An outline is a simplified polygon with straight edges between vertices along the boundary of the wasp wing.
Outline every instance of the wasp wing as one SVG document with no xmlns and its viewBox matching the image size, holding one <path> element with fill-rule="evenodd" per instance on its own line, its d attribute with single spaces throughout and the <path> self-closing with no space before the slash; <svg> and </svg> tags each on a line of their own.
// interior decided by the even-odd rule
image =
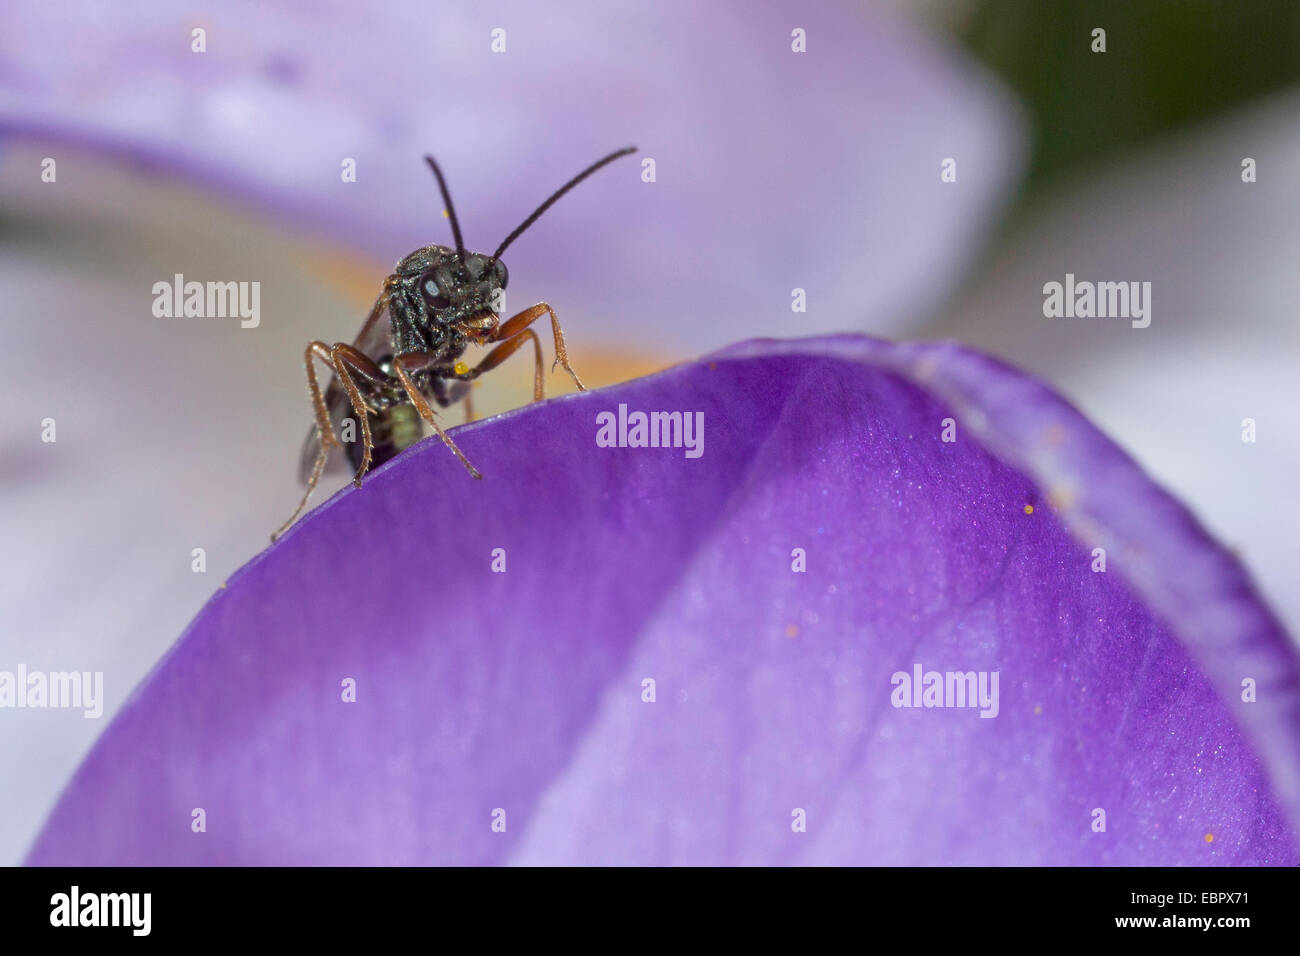
<svg viewBox="0 0 1300 956">
<path fill-rule="evenodd" d="M 351 413 L 351 404 L 342 388 L 337 382 L 332 380 L 326 391 L 325 398 L 330 417 L 331 425 L 336 436 L 340 433 L 343 421 Z M 308 483 L 321 450 L 320 434 L 316 425 L 312 425 L 304 440 L 300 456 L 299 473 L 300 481 L 304 484 Z M 333 446 L 328 453 L 323 473 L 328 473 L 340 470 L 345 460 L 342 450 Z"/>
</svg>

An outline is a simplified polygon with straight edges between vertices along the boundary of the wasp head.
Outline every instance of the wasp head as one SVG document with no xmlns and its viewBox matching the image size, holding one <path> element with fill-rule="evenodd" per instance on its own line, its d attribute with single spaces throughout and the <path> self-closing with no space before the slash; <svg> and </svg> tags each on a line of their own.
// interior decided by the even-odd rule
<svg viewBox="0 0 1300 956">
<path fill-rule="evenodd" d="M 469 252 L 460 253 L 446 246 L 429 246 L 412 253 L 397 264 L 395 274 L 408 291 L 408 301 L 414 298 L 431 325 L 446 327 L 462 332 L 470 341 L 486 341 L 498 326 L 502 293 L 508 282 L 508 273 L 502 261 L 491 256 Z"/>
<path fill-rule="evenodd" d="M 436 179 L 456 246 L 429 246 L 412 253 L 398 263 L 393 277 L 403 289 L 397 307 L 411 319 L 479 343 L 490 341 L 498 327 L 502 293 L 509 279 L 506 268 L 500 257 L 507 247 L 561 197 L 588 176 L 615 159 L 635 151 L 635 147 L 628 147 L 610 154 L 588 167 L 551 195 L 489 255 L 466 251 L 460 227 L 442 171 L 431 155 L 425 158 Z"/>
</svg>

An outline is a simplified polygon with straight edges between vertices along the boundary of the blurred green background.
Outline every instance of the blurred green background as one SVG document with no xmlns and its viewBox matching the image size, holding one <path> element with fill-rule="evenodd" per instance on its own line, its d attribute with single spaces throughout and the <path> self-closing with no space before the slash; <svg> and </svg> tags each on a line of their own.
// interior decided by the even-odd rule
<svg viewBox="0 0 1300 956">
<path fill-rule="evenodd" d="M 1137 146 L 1295 83 L 1300 77 L 1300 4 L 1292 0 L 990 0 L 983 2 L 933 5 L 927 16 L 943 19 L 966 48 L 1012 89 L 1027 111 L 1031 125 L 1031 162 L 1020 204 L 1030 203 L 1047 183 L 1106 161 Z M 1091 52 L 1091 31 L 1098 26 L 1106 30 L 1106 53 Z"/>
</svg>

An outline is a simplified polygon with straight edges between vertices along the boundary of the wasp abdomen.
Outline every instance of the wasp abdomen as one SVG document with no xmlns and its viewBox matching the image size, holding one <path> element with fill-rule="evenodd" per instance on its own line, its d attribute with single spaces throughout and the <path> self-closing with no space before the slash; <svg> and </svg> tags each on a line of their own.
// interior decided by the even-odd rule
<svg viewBox="0 0 1300 956">
<path fill-rule="evenodd" d="M 368 416 L 373 442 L 371 468 L 378 466 L 395 457 L 407 448 L 418 442 L 423 436 L 421 418 L 416 408 L 409 404 L 398 404 L 382 409 L 378 413 L 370 412 Z M 359 440 L 347 443 L 347 456 L 355 470 L 360 467 L 365 447 Z"/>
</svg>

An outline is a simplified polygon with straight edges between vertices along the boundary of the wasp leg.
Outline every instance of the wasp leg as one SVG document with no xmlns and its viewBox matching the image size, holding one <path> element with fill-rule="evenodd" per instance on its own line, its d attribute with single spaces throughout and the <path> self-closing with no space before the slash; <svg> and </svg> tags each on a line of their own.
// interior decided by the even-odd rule
<svg viewBox="0 0 1300 956">
<path fill-rule="evenodd" d="M 304 509 L 319 479 L 327 460 L 328 453 L 323 445 L 318 454 L 308 481 L 307 489 L 293 514 L 277 529 L 271 534 L 270 538 L 273 543 L 293 524 Z"/>
<path fill-rule="evenodd" d="M 473 422 L 475 418 L 472 395 L 472 391 L 467 391 L 463 400 L 466 414 L 465 421 L 466 424 Z"/>
<path fill-rule="evenodd" d="M 397 356 L 393 362 L 393 368 L 411 400 L 424 420 L 430 424 L 447 447 L 453 452 L 474 478 L 481 479 L 482 475 L 473 465 L 437 422 L 431 407 L 412 378 L 411 374 L 436 365 L 445 365 L 446 359 L 442 354 L 427 352 L 414 352 Z"/>
<path fill-rule="evenodd" d="M 364 355 L 350 346 L 336 344 L 333 348 L 320 341 L 313 341 L 308 346 L 305 353 L 308 387 L 316 417 L 320 448 L 301 501 L 291 516 L 270 536 L 273 542 L 293 524 L 305 508 L 318 482 L 327 460 L 329 450 L 336 447 L 341 448 L 341 443 L 334 433 L 316 374 L 313 359 L 318 358 L 327 363 L 340 379 L 352 403 L 354 412 L 361 420 L 365 450 L 363 464 L 353 482 L 358 485 L 369 464 L 371 440 L 368 418 L 364 401 L 348 367 L 355 369 L 368 381 L 382 383 L 385 377 L 380 369 Z"/>
<path fill-rule="evenodd" d="M 472 369 L 455 377 L 461 380 L 472 381 L 484 373 L 497 367 L 522 346 L 529 338 L 533 342 L 535 355 L 534 384 L 534 401 L 540 401 L 544 396 L 544 362 L 540 340 L 532 329 L 524 329 L 522 333 L 516 333 L 513 337 L 497 345 Z"/>
<path fill-rule="evenodd" d="M 305 491 L 299 504 L 291 516 L 270 536 L 273 543 L 295 521 L 304 509 L 319 480 L 331 448 L 342 447 L 331 426 L 328 409 L 324 401 L 312 358 L 319 357 L 333 366 L 328 347 L 323 342 L 313 341 L 305 349 L 305 364 L 309 394 L 315 413 L 320 449 Z"/>
<path fill-rule="evenodd" d="M 362 461 L 353 479 L 354 486 L 360 487 L 364 476 L 368 470 L 372 461 L 373 440 L 369 423 L 369 409 L 353 376 L 354 371 L 369 385 L 376 388 L 384 386 L 388 381 L 388 377 L 369 357 L 352 346 L 344 343 L 336 343 L 330 350 L 330 361 L 351 401 L 354 413 L 358 416 L 362 428 L 363 448 Z"/>
<path fill-rule="evenodd" d="M 504 341 L 512 338 L 543 315 L 549 314 L 552 326 L 555 354 L 552 371 L 558 366 L 563 367 L 573 380 L 579 390 L 586 390 L 569 361 L 563 333 L 554 310 L 546 302 L 541 302 L 521 312 L 504 323 L 498 329 L 493 341 Z"/>
</svg>

